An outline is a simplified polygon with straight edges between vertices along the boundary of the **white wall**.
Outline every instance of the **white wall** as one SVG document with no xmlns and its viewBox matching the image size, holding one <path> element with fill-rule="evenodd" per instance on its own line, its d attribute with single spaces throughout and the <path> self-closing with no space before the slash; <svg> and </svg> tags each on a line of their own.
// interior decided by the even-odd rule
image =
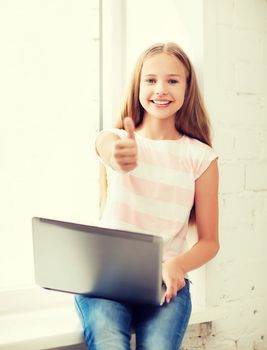
<svg viewBox="0 0 267 350">
<path fill-rule="evenodd" d="M 91 224 L 96 218 L 98 205 L 96 180 L 97 176 L 97 166 L 94 154 L 93 139 L 98 128 L 99 110 L 99 81 L 98 77 L 99 63 L 98 1 L 34 0 L 12 0 L 0 2 L 0 116 L 1 120 L 0 137 L 1 170 L 0 179 L 0 291 L 33 285 L 33 269 L 31 223 L 31 217 L 37 215 Z"/>
<path fill-rule="evenodd" d="M 207 270 L 207 300 L 210 305 L 222 305 L 226 310 L 226 318 L 214 323 L 208 335 L 198 338 L 199 332 L 189 333 L 184 343 L 184 349 L 231 350 L 267 350 L 267 282 L 266 278 L 267 258 L 266 250 L 267 244 L 267 116 L 267 2 L 263 0 L 205 0 L 204 5 L 204 67 L 205 93 L 214 126 L 215 145 L 220 154 L 220 225 L 221 249 L 216 259 L 209 264 Z"/>
</svg>

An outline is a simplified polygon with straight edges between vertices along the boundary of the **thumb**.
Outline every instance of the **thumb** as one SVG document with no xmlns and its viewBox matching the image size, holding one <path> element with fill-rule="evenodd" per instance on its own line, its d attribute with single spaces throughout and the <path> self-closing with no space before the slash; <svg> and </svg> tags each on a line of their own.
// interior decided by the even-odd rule
<svg viewBox="0 0 267 350">
<path fill-rule="evenodd" d="M 173 295 L 174 297 L 174 290 L 171 278 L 167 275 L 164 279 L 165 287 L 166 288 L 165 291 L 164 298 L 167 303 L 169 303 L 172 297 Z"/>
<path fill-rule="evenodd" d="M 125 117 L 124 120 L 124 127 L 128 134 L 128 138 L 133 139 L 134 141 L 135 137 L 134 133 L 135 129 L 135 126 L 133 121 L 132 118 L 128 117 Z"/>
</svg>

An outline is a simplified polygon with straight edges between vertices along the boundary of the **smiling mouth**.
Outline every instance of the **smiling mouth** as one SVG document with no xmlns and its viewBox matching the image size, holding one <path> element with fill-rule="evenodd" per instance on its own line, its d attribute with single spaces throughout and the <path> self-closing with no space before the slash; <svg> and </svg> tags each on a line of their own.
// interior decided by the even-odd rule
<svg viewBox="0 0 267 350">
<path fill-rule="evenodd" d="M 164 106 L 168 105 L 173 101 L 167 100 L 152 100 L 150 101 L 157 105 Z"/>
</svg>

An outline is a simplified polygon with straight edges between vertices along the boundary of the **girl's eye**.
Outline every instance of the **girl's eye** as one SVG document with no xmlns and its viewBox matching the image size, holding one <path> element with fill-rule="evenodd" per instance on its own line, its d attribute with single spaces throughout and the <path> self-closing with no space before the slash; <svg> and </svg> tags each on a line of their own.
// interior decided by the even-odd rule
<svg viewBox="0 0 267 350">
<path fill-rule="evenodd" d="M 156 80 L 151 78 L 152 79 L 146 79 L 145 82 L 149 83 L 147 84 L 152 84 L 156 82 Z"/>
<path fill-rule="evenodd" d="M 178 83 L 178 81 L 174 79 L 170 79 L 169 82 L 170 84 L 174 84 Z"/>
</svg>

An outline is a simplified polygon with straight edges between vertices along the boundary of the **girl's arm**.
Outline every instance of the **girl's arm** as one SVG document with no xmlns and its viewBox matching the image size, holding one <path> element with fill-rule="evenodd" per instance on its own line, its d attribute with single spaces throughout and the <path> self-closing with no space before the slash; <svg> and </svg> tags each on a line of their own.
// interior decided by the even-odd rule
<svg viewBox="0 0 267 350">
<path fill-rule="evenodd" d="M 214 160 L 203 174 L 195 181 L 195 203 L 196 223 L 198 234 L 198 242 L 187 252 L 179 256 L 169 259 L 163 263 L 163 278 L 167 287 L 167 290 L 165 296 L 166 301 L 169 302 L 172 297 L 176 295 L 178 290 L 184 286 L 184 276 L 186 273 L 199 267 L 211 260 L 217 253 L 219 249 L 218 226 L 218 169 L 217 160 Z"/>
<path fill-rule="evenodd" d="M 110 162 L 112 155 L 112 151 L 114 147 L 114 143 L 118 140 L 120 140 L 119 136 L 111 132 L 107 131 L 102 131 L 97 135 L 95 146 L 96 144 L 96 150 L 98 154 L 105 164 L 111 166 Z"/>
</svg>

